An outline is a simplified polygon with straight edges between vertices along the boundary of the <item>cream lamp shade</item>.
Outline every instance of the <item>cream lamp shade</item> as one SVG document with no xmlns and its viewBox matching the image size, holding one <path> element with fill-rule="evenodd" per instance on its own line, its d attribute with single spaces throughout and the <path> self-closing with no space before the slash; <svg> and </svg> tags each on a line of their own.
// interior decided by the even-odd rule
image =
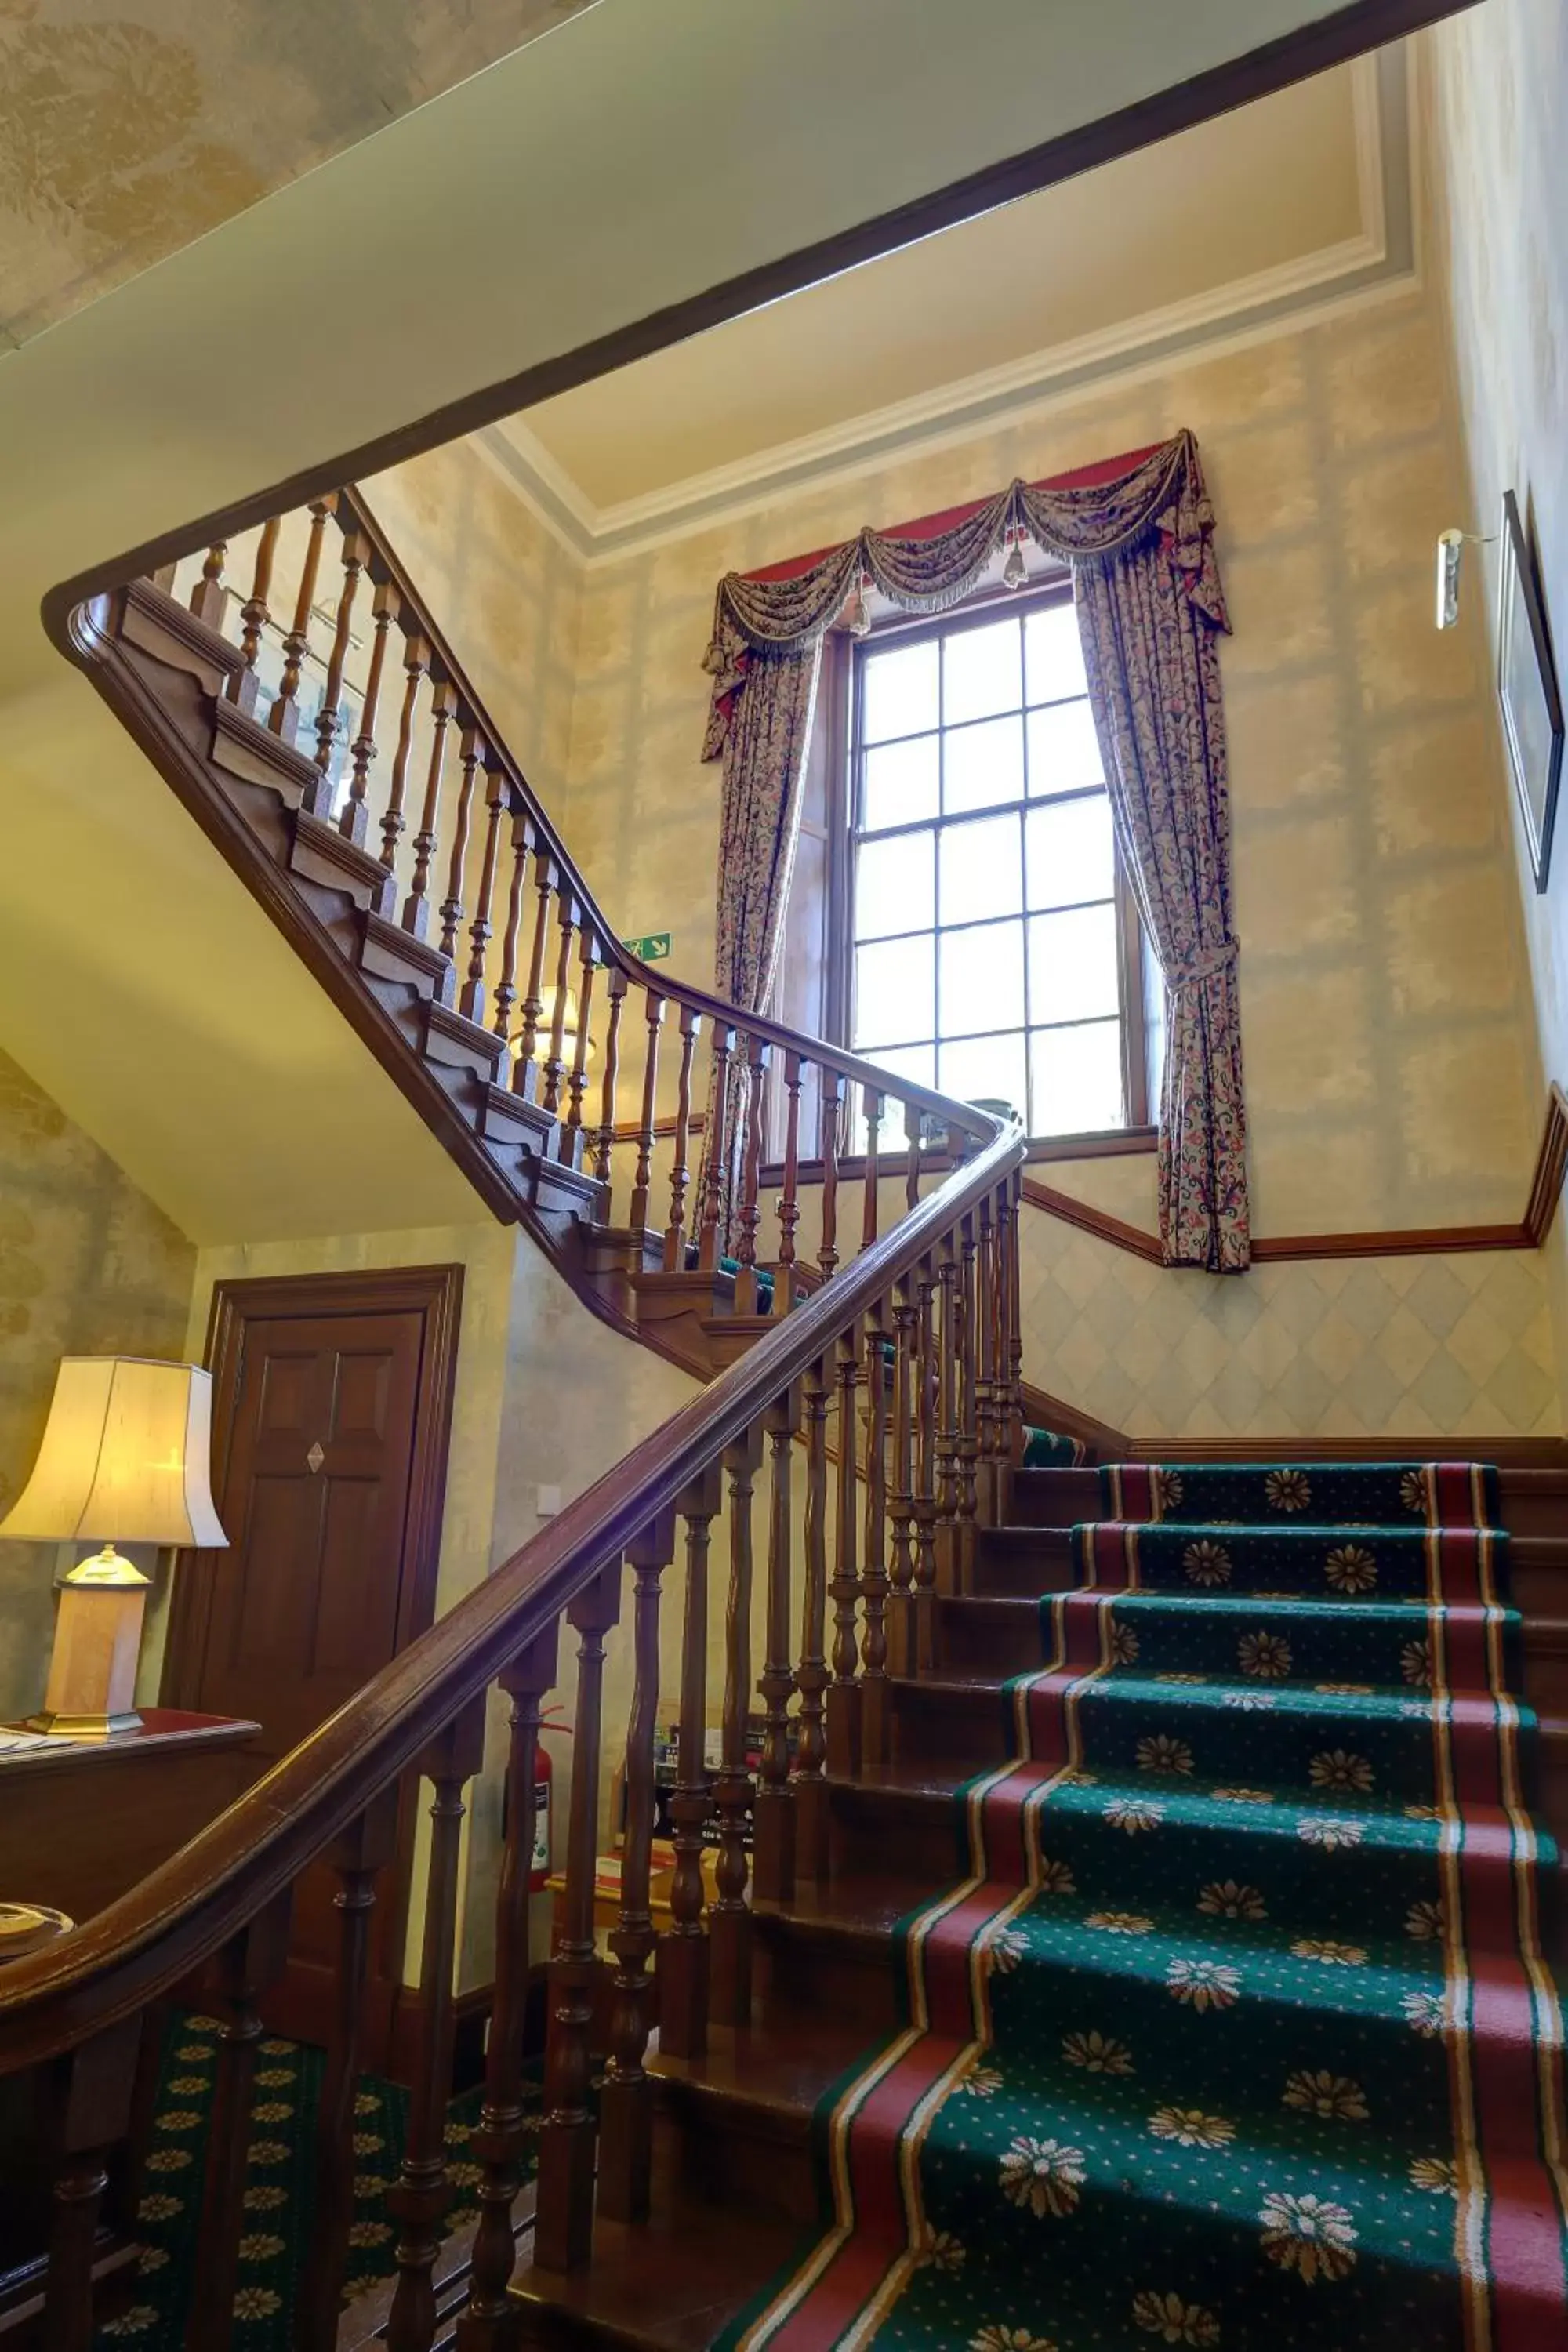
<svg viewBox="0 0 1568 2352">
<path fill-rule="evenodd" d="M 60 1361 L 44 1436 L 29 1480 L 0 1528 L 0 1537 L 50 1542 L 88 1539 L 103 1547 L 60 1577 L 60 1602 L 43 1717 L 32 1718 L 36 1726 L 81 1738 L 136 1728 L 141 1721 L 131 1704 L 147 1577 L 115 1550 L 117 1541 L 207 1549 L 227 1545 L 210 1493 L 211 1376 L 193 1365 L 128 1358 L 67 1357 Z"/>
</svg>

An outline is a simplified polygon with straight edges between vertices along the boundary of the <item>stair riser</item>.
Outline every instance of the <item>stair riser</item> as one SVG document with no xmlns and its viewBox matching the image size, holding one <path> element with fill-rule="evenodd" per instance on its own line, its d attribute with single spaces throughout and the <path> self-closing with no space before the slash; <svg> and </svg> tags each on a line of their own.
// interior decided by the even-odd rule
<svg viewBox="0 0 1568 2352">
<path fill-rule="evenodd" d="M 978 1595 L 999 1597 L 1036 1597 L 1047 1591 L 1065 1589 L 1076 1580 L 1069 1528 L 1033 1528 L 982 1529 L 979 1536 L 973 1588 Z"/>
<path fill-rule="evenodd" d="M 963 1865 L 959 1847 L 954 1804 L 946 1794 L 929 1800 L 910 1798 L 900 1792 L 836 1785 L 830 1791 L 830 1867 L 835 1877 L 893 1875 L 929 1884 L 933 1889 L 962 1874 Z"/>
<path fill-rule="evenodd" d="M 805 2031 L 814 2013 L 863 2025 L 868 2041 L 892 2029 L 898 2021 L 889 1936 L 853 1939 L 823 1936 L 807 1922 L 759 1918 L 757 1987 L 764 2015 L 798 2015 Z"/>
<path fill-rule="evenodd" d="M 756 2108 L 698 2084 L 658 2078 L 657 2095 L 678 2193 L 717 2206 L 776 2216 L 805 2227 L 817 2219 L 818 2208 L 811 2148 L 809 2105 L 792 2110 Z"/>
</svg>

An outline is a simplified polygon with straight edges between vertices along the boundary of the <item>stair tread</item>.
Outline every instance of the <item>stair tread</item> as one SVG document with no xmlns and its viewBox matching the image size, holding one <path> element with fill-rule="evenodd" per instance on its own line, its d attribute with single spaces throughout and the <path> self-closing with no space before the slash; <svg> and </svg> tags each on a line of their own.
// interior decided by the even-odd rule
<svg viewBox="0 0 1568 2352">
<path fill-rule="evenodd" d="M 932 1897 L 934 1885 L 928 1874 L 906 1874 L 900 1877 L 873 1878 L 852 1874 L 817 1886 L 803 1885 L 788 1906 L 759 1906 L 755 1916 L 773 1931 L 805 1934 L 830 1934 L 847 1938 L 884 1939 L 900 1918 Z"/>
<path fill-rule="evenodd" d="M 826 2087 L 879 2039 L 859 2024 L 781 2005 L 749 2028 L 710 2027 L 709 2049 L 700 2058 L 679 2059 L 658 2053 L 649 2059 L 649 2069 L 663 2084 L 686 2085 L 703 2094 L 797 2120 L 807 2119 Z"/>
</svg>

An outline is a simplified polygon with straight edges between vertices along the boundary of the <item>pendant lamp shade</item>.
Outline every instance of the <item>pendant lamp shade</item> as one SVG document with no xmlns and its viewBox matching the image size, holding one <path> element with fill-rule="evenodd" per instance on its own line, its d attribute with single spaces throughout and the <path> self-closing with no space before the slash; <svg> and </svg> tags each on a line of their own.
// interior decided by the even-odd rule
<svg viewBox="0 0 1568 2352">
<path fill-rule="evenodd" d="M 0 1528 L 0 1537 L 47 1541 L 79 1539 L 205 1548 L 227 1545 L 210 1493 L 211 1375 L 189 1364 L 126 1358 L 62 1358 L 46 1428 L 31 1476 Z"/>
</svg>

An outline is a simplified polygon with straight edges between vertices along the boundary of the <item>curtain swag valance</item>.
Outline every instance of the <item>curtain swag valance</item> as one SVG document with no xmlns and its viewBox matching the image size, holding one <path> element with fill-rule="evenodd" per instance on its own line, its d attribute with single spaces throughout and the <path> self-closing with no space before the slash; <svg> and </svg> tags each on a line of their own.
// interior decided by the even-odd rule
<svg viewBox="0 0 1568 2352">
<path fill-rule="evenodd" d="M 755 655 L 811 646 L 827 630 L 863 578 L 907 611 L 935 614 L 958 602 L 972 589 L 997 549 L 1022 535 L 1077 569 L 1113 554 L 1152 530 L 1163 538 L 1188 602 L 1217 630 L 1229 630 L 1213 542 L 1214 520 L 1194 436 L 1185 429 L 1133 462 L 1123 475 L 1059 484 L 1015 481 L 946 530 L 926 537 L 889 535 L 868 528 L 789 576 L 759 578 L 731 572 L 718 583 L 712 636 L 702 665 L 715 681 L 702 757 L 709 761 L 722 756 L 734 719 L 739 693 Z"/>
</svg>

